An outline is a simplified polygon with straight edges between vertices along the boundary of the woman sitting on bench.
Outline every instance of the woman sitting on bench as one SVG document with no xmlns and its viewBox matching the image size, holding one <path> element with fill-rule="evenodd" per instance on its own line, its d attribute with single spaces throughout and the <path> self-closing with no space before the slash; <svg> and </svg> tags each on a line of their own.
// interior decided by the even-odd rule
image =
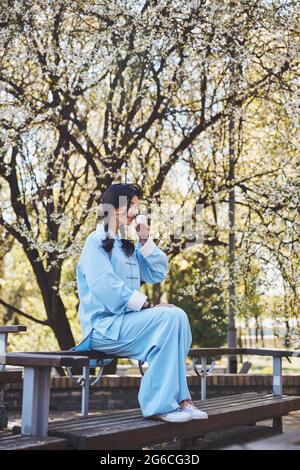
<svg viewBox="0 0 300 470">
<path fill-rule="evenodd" d="M 158 247 L 150 236 L 145 216 L 138 216 L 138 207 L 142 189 L 136 184 L 111 184 L 102 195 L 100 207 L 100 222 L 95 230 L 86 238 L 76 271 L 79 299 L 79 314 L 84 337 L 84 341 L 73 349 L 79 350 L 82 346 L 110 354 L 121 355 L 148 363 L 148 369 L 142 378 L 138 398 L 143 416 L 173 422 L 184 422 L 193 419 L 205 419 L 208 415 L 193 404 L 186 380 L 186 357 L 192 344 L 192 336 L 188 317 L 184 310 L 172 304 L 162 303 L 155 305 L 150 305 L 145 295 L 140 292 L 140 281 L 156 284 L 163 281 L 168 271 L 168 259 L 166 254 Z M 131 224 L 135 219 L 139 241 L 135 246 L 132 241 L 125 238 L 125 226 Z M 113 360 L 106 358 L 106 364 Z"/>
</svg>

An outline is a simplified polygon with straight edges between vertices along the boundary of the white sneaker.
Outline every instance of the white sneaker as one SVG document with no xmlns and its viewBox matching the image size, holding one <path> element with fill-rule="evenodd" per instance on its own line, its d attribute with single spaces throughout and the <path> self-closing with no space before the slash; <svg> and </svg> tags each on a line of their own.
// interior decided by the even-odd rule
<svg viewBox="0 0 300 470">
<path fill-rule="evenodd" d="M 178 408 L 170 412 L 161 414 L 153 415 L 152 418 L 155 419 L 159 419 L 170 422 L 185 422 L 189 421 L 193 419 L 191 415 L 183 410 L 180 406 Z"/>
<path fill-rule="evenodd" d="M 190 415 L 192 419 L 208 419 L 208 417 L 207 413 L 199 409 L 194 405 L 190 403 L 188 403 L 188 404 L 181 407 L 184 411 Z"/>
</svg>

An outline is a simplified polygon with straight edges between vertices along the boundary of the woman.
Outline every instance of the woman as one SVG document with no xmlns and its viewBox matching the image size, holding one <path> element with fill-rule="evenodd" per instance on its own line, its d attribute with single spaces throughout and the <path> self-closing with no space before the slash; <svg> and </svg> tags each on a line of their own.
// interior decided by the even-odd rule
<svg viewBox="0 0 300 470">
<path fill-rule="evenodd" d="M 188 317 L 183 310 L 171 304 L 160 303 L 154 306 L 148 303 L 147 296 L 140 292 L 140 282 L 158 283 L 164 280 L 168 270 L 168 257 L 155 243 L 149 235 L 149 229 L 146 223 L 136 223 L 136 230 L 139 240 L 136 245 L 131 241 L 124 238 L 124 227 L 134 221 L 138 213 L 138 207 L 141 190 L 140 185 L 128 184 L 112 184 L 103 194 L 101 200 L 101 220 L 96 229 L 86 239 L 76 270 L 79 299 L 79 314 L 82 328 L 85 339 L 74 350 L 92 349 L 141 360 L 148 363 L 148 369 L 142 378 L 138 398 L 143 416 L 173 422 L 179 422 L 207 418 L 207 414 L 195 407 L 192 402 L 186 379 L 185 360 L 191 346 L 192 338 Z M 105 365 L 113 360 L 106 359 Z"/>
</svg>

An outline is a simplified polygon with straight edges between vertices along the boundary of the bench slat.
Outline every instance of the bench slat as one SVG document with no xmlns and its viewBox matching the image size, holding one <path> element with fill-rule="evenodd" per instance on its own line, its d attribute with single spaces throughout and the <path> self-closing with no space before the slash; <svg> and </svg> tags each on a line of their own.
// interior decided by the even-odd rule
<svg viewBox="0 0 300 470">
<path fill-rule="evenodd" d="M 137 419 L 146 420 L 142 416 L 139 409 L 134 409 L 132 410 L 128 410 L 128 413 L 120 412 L 112 414 L 114 415 L 98 416 L 94 416 L 89 419 L 85 418 L 80 418 L 76 420 L 73 419 L 59 423 L 53 423 L 49 428 L 53 427 L 57 430 L 67 432 L 68 430 L 75 431 L 80 431 L 84 425 L 84 432 L 86 432 L 90 429 L 105 427 L 110 426 L 108 427 L 114 428 L 114 426 L 124 422 L 129 422 L 134 421 L 135 423 Z M 245 401 L 236 403 L 235 400 L 230 407 L 230 404 L 225 405 L 221 403 L 216 404 L 215 399 L 209 400 L 213 403 L 207 403 L 207 401 L 203 405 L 201 401 L 196 402 L 201 409 L 208 412 L 208 414 L 213 415 L 215 411 L 218 413 L 225 413 L 232 410 L 234 408 L 242 409 L 243 405 L 249 406 L 255 404 L 255 406 L 268 404 L 270 401 L 273 402 L 273 395 L 265 395 L 261 397 L 256 397 L 256 402 L 251 403 L 245 399 Z"/>
<path fill-rule="evenodd" d="M 273 349 L 249 348 L 194 348 L 189 351 L 188 355 L 193 358 L 194 357 L 199 357 L 203 356 L 207 357 L 211 356 L 234 355 L 252 355 L 280 357 L 300 357 L 300 351 L 293 350 Z M 89 357 L 90 359 L 113 358 L 120 358 L 128 359 L 128 357 L 121 355 L 109 354 L 99 351 L 68 351 L 62 351 L 52 352 L 43 351 L 33 352 L 36 354 L 47 354 L 51 355 L 55 354 L 62 355 L 76 355 L 80 354 Z"/>
<path fill-rule="evenodd" d="M 59 355 L 27 353 L 6 353 L 2 360 L 8 365 L 20 366 L 39 367 L 71 366 L 78 367 L 83 366 L 87 366 L 89 362 L 88 358 L 83 356 L 78 356 L 74 357 L 73 355 L 68 356 L 66 355 Z"/>
<path fill-rule="evenodd" d="M 26 331 L 27 329 L 27 327 L 26 326 L 18 325 L 11 325 L 7 326 L 0 326 L 0 333 L 11 333 L 15 332 Z"/>
<path fill-rule="evenodd" d="M 140 409 L 136 408 L 136 409 L 117 411 L 119 412 L 109 412 L 96 416 L 90 416 L 83 418 L 73 418 L 67 421 L 56 422 L 49 425 L 49 429 L 54 426 L 57 429 L 67 431 L 67 429 L 75 429 L 76 427 L 81 430 L 83 423 L 85 431 L 86 429 L 95 427 L 95 422 L 104 425 L 108 424 L 113 426 L 115 422 L 117 424 L 121 421 L 131 420 L 142 416 Z M 249 394 L 244 394 L 240 397 L 226 397 L 215 399 L 206 400 L 205 402 L 198 401 L 198 407 L 206 411 L 213 409 L 220 409 L 226 407 L 241 405 L 245 403 L 264 401 L 265 402 L 267 398 L 273 401 L 273 395 L 268 395 L 262 394 L 260 398 L 259 394 L 253 393 L 253 397 Z"/>
<path fill-rule="evenodd" d="M 111 422 L 108 414 L 89 418 L 87 423 L 85 418 L 70 420 L 66 423 L 51 423 L 49 427 L 49 435 L 62 437 L 68 440 L 70 446 L 81 449 L 136 449 L 142 446 L 171 441 L 177 437 L 184 439 L 200 435 L 204 433 L 238 425 L 249 424 L 264 420 L 282 416 L 300 408 L 300 397 L 284 396 L 280 398 L 276 398 L 268 394 L 257 394 L 257 400 L 243 401 L 239 403 L 236 397 L 232 396 L 232 407 L 229 401 L 221 406 L 219 398 L 217 402 L 219 406 L 215 407 L 216 399 L 209 399 L 204 402 L 194 401 L 198 408 L 207 409 L 209 416 L 208 420 L 193 420 L 186 423 L 169 423 L 158 420 L 147 419 L 142 417 L 140 410 L 127 410 L 127 413 L 119 412 L 119 419 L 123 416 L 122 420 Z"/>
<path fill-rule="evenodd" d="M 0 433 L 0 450 L 61 450 L 66 449 L 67 445 L 66 440 L 62 438 L 52 437 L 44 438 L 24 436 L 9 434 L 3 436 L 2 437 Z"/>
<path fill-rule="evenodd" d="M 80 350 L 82 351 L 76 351 L 69 350 L 65 351 L 35 351 L 30 353 L 33 354 L 51 355 L 70 356 L 85 356 L 91 359 L 113 358 L 124 359 L 128 359 L 128 357 L 127 356 L 119 355 L 115 355 L 104 353 L 106 352 L 88 350 L 86 351 Z"/>
<path fill-rule="evenodd" d="M 49 428 L 53 427 L 64 429 L 75 426 L 77 422 L 80 428 L 83 422 L 85 427 L 91 426 L 95 426 L 94 421 L 98 421 L 100 417 L 103 422 L 112 422 L 116 420 L 132 418 L 141 416 L 141 412 L 139 408 L 134 409 L 128 409 L 119 411 L 107 410 L 101 412 L 101 416 L 99 415 L 95 416 L 89 415 L 83 418 L 81 417 L 59 420 L 49 424 Z M 228 402 L 230 403 L 239 400 L 239 402 L 247 400 L 258 400 L 259 393 L 251 392 L 238 395 L 230 395 L 222 397 L 218 397 L 204 402 L 199 401 L 199 408 L 205 408 L 220 406 Z M 12 430 L 16 433 L 21 433 L 21 428 L 16 424 Z M 268 396 L 273 397 L 273 394 Z"/>
<path fill-rule="evenodd" d="M 190 350 L 188 355 L 193 358 L 206 357 L 212 356 L 233 355 L 257 355 L 261 356 L 284 357 L 300 357 L 300 351 L 293 350 L 271 349 L 249 348 L 194 348 Z"/>
</svg>

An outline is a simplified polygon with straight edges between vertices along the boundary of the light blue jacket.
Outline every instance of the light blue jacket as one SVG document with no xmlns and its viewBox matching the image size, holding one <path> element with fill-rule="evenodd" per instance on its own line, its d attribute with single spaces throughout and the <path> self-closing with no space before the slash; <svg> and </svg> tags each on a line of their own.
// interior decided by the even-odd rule
<svg viewBox="0 0 300 470">
<path fill-rule="evenodd" d="M 144 245 L 137 241 L 134 253 L 129 257 L 123 252 L 119 235 L 109 232 L 115 239 L 114 246 L 110 253 L 106 253 L 102 246 L 102 241 L 107 235 L 104 230 L 104 223 L 101 223 L 86 239 L 78 262 L 76 266 L 76 275 L 79 299 L 79 316 L 84 337 L 88 337 L 93 327 L 104 336 L 118 341 L 119 333 L 124 315 L 131 311 L 139 311 L 147 298 L 140 290 L 140 281 L 155 284 L 164 280 L 168 271 L 168 257 L 155 243 L 150 236 Z"/>
</svg>

